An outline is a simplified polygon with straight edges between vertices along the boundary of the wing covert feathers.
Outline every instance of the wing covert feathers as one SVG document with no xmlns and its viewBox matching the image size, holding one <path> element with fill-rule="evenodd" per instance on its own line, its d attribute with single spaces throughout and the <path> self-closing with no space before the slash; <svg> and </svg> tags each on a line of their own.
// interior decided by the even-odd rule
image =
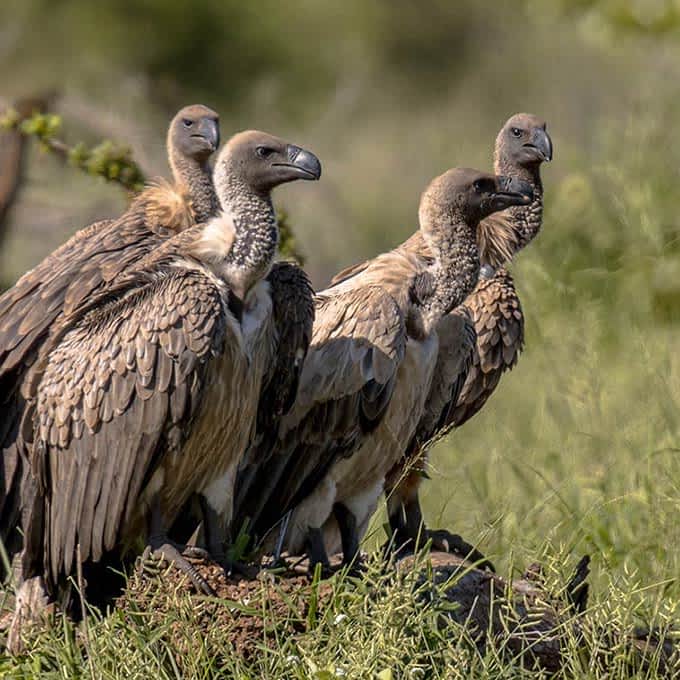
<svg viewBox="0 0 680 680">
<path fill-rule="evenodd" d="M 449 420 L 453 426 L 458 427 L 467 421 L 481 409 L 496 388 L 503 373 L 515 366 L 524 344 L 524 319 L 520 302 L 510 273 L 504 269 L 499 269 L 491 279 L 481 279 L 475 291 L 464 303 L 471 314 L 477 334 L 476 350 L 473 355 L 473 362 L 459 399 L 452 411 Z"/>
<path fill-rule="evenodd" d="M 151 471 L 149 467 L 167 438 L 190 420 L 198 407 L 209 359 L 221 352 L 225 334 L 225 318 L 221 295 L 211 280 L 199 271 L 174 269 L 160 276 L 128 281 L 129 289 L 113 299 L 106 297 L 101 304 L 66 325 L 35 368 L 39 387 L 32 421 L 35 439 L 31 461 L 32 468 L 46 490 L 44 548 L 53 579 L 71 568 L 76 543 L 81 542 L 82 559 L 97 558 L 114 547 Z"/>
<path fill-rule="evenodd" d="M 261 536 L 289 509 L 310 493 L 323 478 L 338 457 L 351 455 L 366 434 L 379 423 L 390 400 L 398 367 L 404 356 L 407 338 L 404 317 L 397 302 L 378 286 L 370 286 L 355 290 L 329 289 L 315 297 L 316 318 L 312 340 L 302 372 L 297 398 L 289 414 L 283 418 L 274 454 L 270 462 L 260 468 L 256 484 L 258 500 L 243 512 L 253 520 L 255 533 Z"/>
</svg>

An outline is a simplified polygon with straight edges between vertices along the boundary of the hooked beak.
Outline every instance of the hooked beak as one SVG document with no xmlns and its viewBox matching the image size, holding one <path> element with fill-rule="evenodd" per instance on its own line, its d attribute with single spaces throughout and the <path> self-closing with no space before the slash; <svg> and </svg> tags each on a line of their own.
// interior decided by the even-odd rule
<svg viewBox="0 0 680 680">
<path fill-rule="evenodd" d="M 203 138 L 208 144 L 210 149 L 210 153 L 216 151 L 219 146 L 220 140 L 219 125 L 217 121 L 213 119 L 202 119 L 199 124 L 197 133 L 191 136 Z"/>
<path fill-rule="evenodd" d="M 537 152 L 538 158 L 541 162 L 551 162 L 553 152 L 551 139 L 547 132 L 542 128 L 535 128 L 532 132 L 531 141 L 524 146 L 530 148 Z"/>
<path fill-rule="evenodd" d="M 321 165 L 319 159 L 312 153 L 299 147 L 292 145 L 288 145 L 286 150 L 287 154 L 287 162 L 272 163 L 272 165 L 290 168 L 300 179 L 317 180 L 321 177 Z"/>
<path fill-rule="evenodd" d="M 489 213 L 500 211 L 513 206 L 525 206 L 530 204 L 534 198 L 533 190 L 530 184 L 522 180 L 505 176 L 499 176 L 497 179 L 497 191 L 492 194 L 486 207 Z"/>
</svg>

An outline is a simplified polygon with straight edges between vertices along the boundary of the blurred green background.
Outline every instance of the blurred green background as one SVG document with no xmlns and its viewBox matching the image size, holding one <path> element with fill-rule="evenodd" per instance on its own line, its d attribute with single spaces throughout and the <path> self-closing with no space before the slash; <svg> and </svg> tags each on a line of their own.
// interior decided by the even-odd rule
<svg viewBox="0 0 680 680">
<path fill-rule="evenodd" d="M 676 576 L 680 566 L 680 452 L 678 448 L 680 384 L 680 219 L 680 3 L 676 0 L 505 0 L 357 0 L 331 1 L 133 0 L 3 0 L 0 10 L 0 104 L 54 89 L 67 141 L 110 139 L 127 142 L 147 174 L 167 174 L 163 143 L 168 119 L 183 104 L 202 102 L 220 111 L 223 136 L 248 127 L 265 129 L 312 148 L 322 159 L 325 173 L 319 185 L 284 187 L 276 199 L 288 212 L 315 283 L 323 286 L 339 268 L 396 245 L 415 229 L 419 194 L 430 178 L 455 164 L 490 168 L 495 133 L 513 112 L 528 111 L 546 117 L 555 148 L 555 162 L 545 167 L 546 208 L 543 232 L 513 265 L 527 320 L 527 350 L 483 412 L 434 451 L 432 478 L 424 490 L 427 515 L 474 540 L 502 566 L 516 554 L 533 556 L 543 551 L 592 552 L 599 567 L 640 573 L 649 584 Z M 8 285 L 78 228 L 125 208 L 124 192 L 64 166 L 33 145 L 27 160 L 25 181 L 8 218 L 0 258 L 0 279 Z"/>
</svg>

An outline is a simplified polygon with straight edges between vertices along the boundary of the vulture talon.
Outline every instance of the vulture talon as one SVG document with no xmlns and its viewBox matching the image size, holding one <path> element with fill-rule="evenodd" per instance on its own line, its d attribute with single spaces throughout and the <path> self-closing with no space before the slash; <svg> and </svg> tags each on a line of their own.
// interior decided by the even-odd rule
<svg viewBox="0 0 680 680">
<path fill-rule="evenodd" d="M 361 578 L 368 572 L 368 565 L 365 556 L 358 552 L 353 559 L 348 563 L 343 562 L 342 566 L 347 568 L 347 575 L 354 578 Z"/>
<path fill-rule="evenodd" d="M 186 545 L 180 551 L 180 546 L 176 546 L 183 556 L 191 559 L 195 559 L 209 561 L 219 561 L 217 558 L 213 557 L 209 551 L 205 549 L 195 546 L 190 546 Z"/>
<path fill-rule="evenodd" d="M 191 582 L 198 592 L 208 596 L 216 597 L 217 594 L 202 575 L 198 571 L 188 560 L 186 556 L 186 549 L 182 553 L 171 541 L 167 541 L 156 547 L 147 546 L 144 552 L 142 566 L 151 558 L 154 560 L 165 561 L 179 568 L 183 573 L 187 575 Z"/>
<path fill-rule="evenodd" d="M 446 530 L 438 529 L 440 530 L 428 530 L 424 536 L 431 541 L 431 550 L 436 550 L 458 555 L 467 561 L 475 564 L 476 568 L 482 570 L 488 570 L 494 573 L 496 572 L 494 565 L 478 550 L 471 544 L 465 541 L 460 535 L 452 533 Z"/>
</svg>

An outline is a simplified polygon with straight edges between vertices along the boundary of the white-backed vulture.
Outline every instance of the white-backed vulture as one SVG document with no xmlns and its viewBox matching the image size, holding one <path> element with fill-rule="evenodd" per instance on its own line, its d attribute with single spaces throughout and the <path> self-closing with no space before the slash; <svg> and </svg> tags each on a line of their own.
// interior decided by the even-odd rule
<svg viewBox="0 0 680 680">
<path fill-rule="evenodd" d="M 419 212 L 421 234 L 430 247 L 427 257 L 399 248 L 375 258 L 358 271 L 317 295 L 313 338 L 303 369 L 298 397 L 289 415 L 283 418 L 271 462 L 264 466 L 265 489 L 256 489 L 261 501 L 253 513 L 255 533 L 271 528 L 287 511 L 293 510 L 282 546 L 290 553 L 299 553 L 306 545 L 311 564 L 328 564 L 322 529 L 332 516 L 338 518 L 345 562 L 353 560 L 358 547 L 355 521 L 382 493 L 385 476 L 395 462 L 395 445 L 411 436 L 394 429 L 398 414 L 416 412 L 427 393 L 421 386 L 419 396 L 409 372 L 416 371 L 429 381 L 438 343 L 431 332 L 443 314 L 462 301 L 475 285 L 479 267 L 476 231 L 479 220 L 492 212 L 530 200 L 506 180 L 467 169 L 453 169 L 432 181 L 422 196 Z M 270 543 L 278 540 L 274 531 Z"/>
<path fill-rule="evenodd" d="M 0 469 L 0 536 L 11 557 L 21 548 L 21 535 L 18 529 L 20 509 L 20 481 L 22 473 L 21 445 L 18 428 L 25 406 L 24 379 L 55 322 L 73 312 L 99 290 L 107 286 L 169 236 L 216 213 L 217 209 L 209 158 L 219 145 L 219 116 L 206 106 L 194 105 L 181 109 L 170 123 L 167 136 L 167 151 L 175 185 L 158 180 L 135 198 L 130 207 L 120 218 L 99 221 L 79 231 L 64 244 L 21 278 L 15 285 L 0 297 L 0 454 L 2 458 Z"/>
<path fill-rule="evenodd" d="M 263 132 L 249 131 L 234 136 L 218 154 L 213 179 L 221 207 L 218 216 L 169 238 L 76 313 L 64 319 L 32 369 L 30 378 L 35 397 L 21 427 L 32 440 L 30 459 L 33 483 L 23 500 L 30 508 L 24 515 L 25 544 L 22 587 L 19 592 L 17 618 L 21 619 L 22 593 L 35 602 L 34 589 L 45 589 L 50 598 L 59 593 L 78 562 L 97 562 L 109 551 L 132 549 L 141 536 L 156 554 L 162 554 L 188 573 L 198 588 L 208 587 L 165 534 L 190 495 L 200 493 L 223 526 L 230 521 L 234 474 L 254 429 L 261 382 L 275 359 L 276 341 L 269 284 L 264 278 L 269 272 L 278 242 L 278 229 L 270 192 L 278 185 L 300 179 L 318 179 L 322 168 L 314 154 Z"/>
<path fill-rule="evenodd" d="M 543 188 L 540 175 L 541 163 L 552 160 L 552 143 L 543 120 L 530 114 L 516 114 L 507 121 L 497 136 L 494 157 L 495 171 L 526 182 L 532 187 L 534 198 L 530 205 L 514 207 L 485 219 L 480 226 L 480 252 L 482 267 L 478 284 L 462 306 L 443 318 L 437 330 L 440 340 L 438 362 L 424 414 L 402 460 L 390 473 L 386 490 L 389 518 L 395 545 L 413 547 L 416 540 L 432 540 L 434 548 L 472 554 L 473 559 L 482 560 L 483 556 L 457 535 L 444 530 L 427 530 L 423 523 L 418 490 L 424 479 L 429 446 L 452 428 L 459 427 L 480 410 L 497 386 L 503 373 L 514 367 L 523 346 L 524 318 L 512 277 L 504 265 L 537 235 L 542 224 L 543 206 Z M 472 338 L 472 352 L 467 353 Z M 465 356 L 461 362 L 461 350 Z"/>
</svg>

